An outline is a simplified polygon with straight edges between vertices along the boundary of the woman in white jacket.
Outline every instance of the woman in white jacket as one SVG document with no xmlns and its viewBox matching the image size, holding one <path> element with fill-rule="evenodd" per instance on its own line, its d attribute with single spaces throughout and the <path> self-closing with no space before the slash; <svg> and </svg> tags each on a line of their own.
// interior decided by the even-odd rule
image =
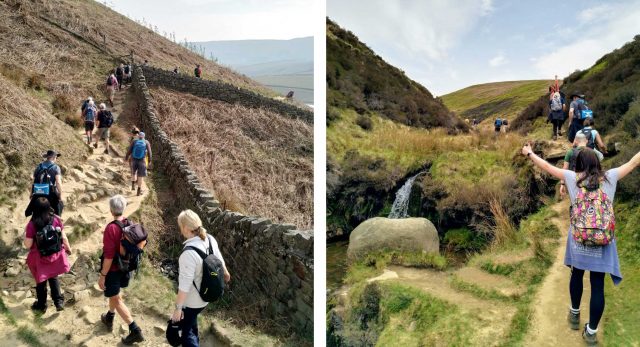
<svg viewBox="0 0 640 347">
<path fill-rule="evenodd" d="M 175 309 L 171 317 L 172 322 L 181 321 L 181 331 L 182 347 L 195 347 L 199 346 L 197 319 L 198 314 L 205 308 L 208 303 L 202 300 L 196 287 L 200 287 L 202 276 L 203 260 L 195 250 L 184 250 L 179 259 L 179 283 Z M 213 254 L 222 261 L 224 268 L 224 281 L 229 282 L 231 277 L 227 269 L 217 243 L 213 236 L 207 234 L 198 215 L 191 210 L 183 210 L 178 217 L 178 223 L 181 233 L 186 239 L 184 246 L 192 246 L 200 249 L 208 254 L 209 246 L 213 249 Z"/>
</svg>

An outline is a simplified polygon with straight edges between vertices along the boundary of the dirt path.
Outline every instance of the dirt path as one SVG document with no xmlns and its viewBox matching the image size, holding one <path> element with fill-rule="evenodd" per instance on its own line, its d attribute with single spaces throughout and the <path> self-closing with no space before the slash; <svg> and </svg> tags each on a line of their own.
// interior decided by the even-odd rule
<svg viewBox="0 0 640 347">
<path fill-rule="evenodd" d="M 569 329 L 566 319 L 570 304 L 569 285 L 570 269 L 564 265 L 565 246 L 569 225 L 569 207 L 568 198 L 552 206 L 554 210 L 560 215 L 551 221 L 558 227 L 561 232 L 555 258 L 553 265 L 549 268 L 549 272 L 541 286 L 532 304 L 534 308 L 534 314 L 528 335 L 525 339 L 527 346 L 584 346 L 580 330 L 576 331 Z M 581 305 L 581 326 L 588 320 L 589 311 L 590 286 L 587 275 L 583 280 L 584 284 L 584 290 Z M 602 346 L 603 333 L 599 332 L 598 337 Z M 601 332 L 603 326 L 601 322 L 598 328 Z"/>
<path fill-rule="evenodd" d="M 73 271 L 60 277 L 65 294 L 66 310 L 58 312 L 50 305 L 48 310 L 43 316 L 36 316 L 30 309 L 35 293 L 33 279 L 25 264 L 26 251 L 21 251 L 18 258 L 9 262 L 9 267 L 16 272 L 13 276 L 0 277 L 0 286 L 2 297 L 12 317 L 17 321 L 17 326 L 29 328 L 45 346 L 67 345 L 94 346 L 114 346 L 120 344 L 120 338 L 128 333 L 128 329 L 117 315 L 113 331 L 109 332 L 100 322 L 100 314 L 107 311 L 107 301 L 97 287 L 96 255 L 101 248 L 104 226 L 112 219 L 108 205 L 108 198 L 115 194 L 123 194 L 128 202 L 124 215 L 129 215 L 138 209 L 147 192 L 140 196 L 131 190 L 128 169 L 123 159 L 114 154 L 103 154 L 104 146 L 102 141 L 85 162 L 68 169 L 63 178 L 63 185 L 65 204 L 64 219 L 65 229 L 72 241 L 73 254 L 69 257 Z M 164 332 L 167 316 L 145 310 L 144 314 L 140 310 L 132 309 L 135 321 L 143 328 L 146 341 L 138 345 L 147 346 L 166 346 Z M 10 227 L 22 230 L 28 220 L 21 214 L 27 203 L 26 195 L 9 221 Z M 0 329 L 4 341 L 15 341 L 18 329 L 9 323 L 8 318 L 0 316 Z M 213 335 L 207 334 L 208 329 L 201 327 L 203 345 L 222 345 Z M 124 91 L 116 94 L 114 117 L 123 108 Z M 84 138 L 83 131 L 77 133 Z M 25 345 L 20 342 L 14 345 Z"/>
</svg>

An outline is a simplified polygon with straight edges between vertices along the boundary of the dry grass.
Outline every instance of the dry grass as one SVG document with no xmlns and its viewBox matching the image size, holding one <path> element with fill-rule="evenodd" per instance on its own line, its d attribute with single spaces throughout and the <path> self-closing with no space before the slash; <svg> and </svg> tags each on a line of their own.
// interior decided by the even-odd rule
<svg viewBox="0 0 640 347">
<path fill-rule="evenodd" d="M 494 198 L 489 202 L 490 210 L 493 216 L 494 222 L 492 247 L 496 248 L 512 242 L 516 241 L 517 237 L 517 232 L 516 228 L 511 221 L 502 204 L 498 199 Z"/>
<path fill-rule="evenodd" d="M 302 121 L 290 119 L 268 111 L 247 108 L 155 88 L 152 92 L 161 123 L 173 141 L 179 144 L 197 174 L 220 201 L 227 204 L 227 208 L 253 215 L 268 217 L 275 221 L 292 223 L 301 228 L 312 228 L 313 211 L 313 128 Z"/>
</svg>

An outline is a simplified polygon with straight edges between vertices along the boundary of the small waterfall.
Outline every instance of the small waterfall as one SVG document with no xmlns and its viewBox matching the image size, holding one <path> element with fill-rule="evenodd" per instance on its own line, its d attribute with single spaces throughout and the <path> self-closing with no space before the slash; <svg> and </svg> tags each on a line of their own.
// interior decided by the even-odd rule
<svg viewBox="0 0 640 347">
<path fill-rule="evenodd" d="M 409 217 L 408 212 L 409 200 L 413 184 L 415 180 L 422 172 L 420 172 L 406 181 L 401 188 L 397 191 L 396 196 L 389 215 L 388 218 L 394 219 L 405 218 Z"/>
</svg>

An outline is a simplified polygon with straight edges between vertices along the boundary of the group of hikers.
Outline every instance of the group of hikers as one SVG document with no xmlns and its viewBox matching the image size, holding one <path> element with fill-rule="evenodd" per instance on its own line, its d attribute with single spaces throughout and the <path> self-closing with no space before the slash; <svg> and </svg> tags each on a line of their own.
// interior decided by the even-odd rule
<svg viewBox="0 0 640 347">
<path fill-rule="evenodd" d="M 202 77 L 202 69 L 200 65 L 201 64 L 196 64 L 196 66 L 194 69 L 194 75 L 196 78 L 201 79 Z M 179 70 L 178 66 L 175 66 L 173 70 L 174 75 L 175 74 L 179 74 Z"/>
<path fill-rule="evenodd" d="M 570 296 L 570 305 L 567 319 L 570 328 L 576 330 L 580 329 L 580 306 L 583 289 L 583 277 L 585 270 L 590 272 L 591 293 L 589 318 L 582 331 L 582 335 L 587 344 L 592 346 L 597 344 L 597 329 L 605 308 L 604 291 L 605 274 L 610 274 L 615 286 L 622 281 L 615 237 L 615 221 L 613 204 L 617 182 L 633 171 L 640 163 L 640 151 L 629 161 L 621 166 L 605 171 L 601 163 L 607 150 L 600 134 L 594 128 L 594 114 L 586 105 L 585 96 L 577 92 L 570 95 L 572 100 L 568 108 L 569 128 L 567 136 L 573 147 L 565 155 L 562 169 L 549 163 L 534 153 L 530 144 L 526 144 L 522 149 L 522 154 L 530 158 L 534 164 L 560 181 L 560 197 L 569 195 L 570 205 L 570 224 L 566 246 L 564 264 L 571 268 L 569 292 Z M 553 140 L 562 135 L 560 128 L 564 120 L 565 105 L 564 95 L 556 85 L 550 88 L 549 107 L 549 121 L 553 122 Z"/>
<path fill-rule="evenodd" d="M 34 172 L 29 203 L 24 215 L 31 218 L 26 227 L 23 244 L 29 251 L 26 262 L 36 284 L 36 300 L 31 307 L 34 312 L 45 313 L 47 309 L 47 282 L 50 289 L 50 296 L 57 311 L 64 311 L 64 300 L 58 276 L 70 272 L 69 256 L 73 250 L 64 229 L 62 172 L 56 161 L 62 154 L 49 149 Z M 184 210 L 177 217 L 180 234 L 186 239 L 179 261 L 178 291 L 166 334 L 168 342 L 173 346 L 199 346 L 197 315 L 211 302 L 217 300 L 222 294 L 225 284 L 231 279 L 214 236 L 207 234 L 198 215 L 190 210 Z M 101 317 L 101 322 L 107 329 L 112 330 L 116 313 L 129 327 L 129 334 L 122 338 L 122 343 L 129 345 L 144 340 L 143 334 L 124 302 L 121 290 L 127 287 L 134 271 L 138 269 L 148 236 L 142 225 L 129 220 L 125 216 L 127 201 L 121 194 L 110 197 L 109 208 L 113 219 L 104 230 L 98 285 L 108 300 L 108 309 Z M 125 158 L 131 168 L 131 190 L 142 196 L 142 186 L 152 159 L 151 145 L 145 138 L 145 133 L 134 127 L 131 132 L 131 138 Z M 97 148 L 99 138 L 106 142 L 104 154 L 109 154 L 109 131 L 114 121 L 113 116 L 103 102 L 96 107 L 93 97 L 89 97 L 82 103 L 81 110 L 87 138 L 87 145 L 92 146 L 93 132 L 97 122 L 98 131 L 93 147 Z M 121 65 L 108 78 L 115 76 L 113 83 L 107 83 L 107 87 L 112 86 L 111 92 L 130 79 L 131 68 Z"/>
<path fill-rule="evenodd" d="M 494 126 L 495 134 L 497 135 L 501 132 L 507 132 L 509 124 L 509 122 L 507 118 L 496 118 L 494 122 Z M 471 124 L 473 130 L 476 131 L 480 123 L 480 119 L 476 118 L 472 118 L 471 120 L 467 119 L 465 119 L 465 120 L 467 124 Z"/>
</svg>

